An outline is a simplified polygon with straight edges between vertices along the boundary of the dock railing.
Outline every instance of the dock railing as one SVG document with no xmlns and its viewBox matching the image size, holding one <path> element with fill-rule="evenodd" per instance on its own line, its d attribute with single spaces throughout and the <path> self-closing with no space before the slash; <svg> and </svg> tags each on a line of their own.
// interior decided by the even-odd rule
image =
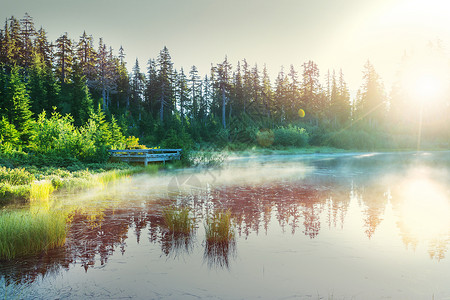
<svg viewBox="0 0 450 300">
<path fill-rule="evenodd" d="M 171 160 L 179 160 L 181 156 L 182 149 L 133 149 L 131 150 L 109 150 L 112 158 L 116 158 L 122 161 L 127 162 L 143 162 L 146 167 L 149 162 L 163 162 Z"/>
</svg>

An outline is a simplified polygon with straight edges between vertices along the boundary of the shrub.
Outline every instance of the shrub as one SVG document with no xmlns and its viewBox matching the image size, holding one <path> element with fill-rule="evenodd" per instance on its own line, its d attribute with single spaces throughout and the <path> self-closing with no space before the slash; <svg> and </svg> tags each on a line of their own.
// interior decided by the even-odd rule
<svg viewBox="0 0 450 300">
<path fill-rule="evenodd" d="M 256 135 L 256 139 L 259 145 L 263 147 L 267 147 L 272 145 L 274 142 L 275 136 L 273 131 L 271 130 L 259 130 Z"/>
<path fill-rule="evenodd" d="M 290 125 L 287 127 L 282 127 L 274 130 L 274 145 L 303 147 L 308 144 L 308 134 L 304 128 L 300 128 Z"/>
<path fill-rule="evenodd" d="M 34 176 L 23 168 L 14 168 L 12 169 L 4 167 L 0 167 L 0 181 L 3 182 L 8 183 L 11 185 L 22 185 L 29 184 L 35 179 Z"/>
</svg>

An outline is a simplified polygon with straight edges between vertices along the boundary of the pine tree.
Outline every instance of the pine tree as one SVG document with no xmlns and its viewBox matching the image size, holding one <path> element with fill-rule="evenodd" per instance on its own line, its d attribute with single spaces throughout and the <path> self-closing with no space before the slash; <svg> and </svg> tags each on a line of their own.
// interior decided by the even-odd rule
<svg viewBox="0 0 450 300">
<path fill-rule="evenodd" d="M 193 105 L 189 105 L 191 104 L 189 100 L 189 91 L 187 78 L 184 72 L 183 68 L 181 68 L 180 73 L 177 79 L 177 83 L 178 105 L 180 109 L 180 115 L 182 123 L 183 123 L 185 119 L 186 109 L 192 117 L 195 112 L 194 111 Z"/>
<path fill-rule="evenodd" d="M 266 65 L 265 64 L 263 69 L 262 84 L 262 94 L 265 110 L 265 111 L 267 118 L 271 119 L 272 113 L 274 109 L 273 97 L 273 93 L 271 84 Z"/>
<path fill-rule="evenodd" d="M 170 113 L 174 106 L 173 80 L 173 64 L 167 47 L 165 47 L 161 50 L 157 59 L 158 72 L 159 94 L 158 92 L 160 105 L 159 114 L 160 122 L 163 123 L 164 117 L 165 115 Z"/>
<path fill-rule="evenodd" d="M 24 18 L 20 20 L 21 27 L 21 31 L 20 31 L 23 48 L 22 51 L 22 65 L 26 68 L 27 68 L 31 65 L 32 59 L 33 47 L 32 38 L 36 35 L 36 31 L 34 27 L 33 19 L 26 12 Z"/>
<path fill-rule="evenodd" d="M 131 90 L 130 97 L 130 109 L 134 114 L 135 116 L 139 114 L 143 100 L 143 95 L 145 84 L 145 78 L 144 74 L 141 73 L 138 60 L 137 58 L 132 73 L 131 78 L 131 82 L 130 86 Z"/>
<path fill-rule="evenodd" d="M 159 99 L 158 94 L 159 86 L 156 65 L 155 59 L 149 59 L 148 63 L 147 72 L 147 79 L 145 89 L 145 102 L 147 110 L 152 116 L 155 120 L 158 116 L 159 107 L 158 105 Z"/>
<path fill-rule="evenodd" d="M 282 66 L 281 70 L 278 75 L 275 82 L 275 93 L 276 111 L 281 123 L 286 120 L 286 111 L 289 106 L 289 99 L 288 101 L 289 93 L 288 94 L 289 86 L 289 82 L 287 78 L 287 76 L 285 76 L 283 67 Z"/>
<path fill-rule="evenodd" d="M 190 103 L 191 105 L 190 110 L 190 114 L 192 119 L 196 119 L 198 116 L 199 108 L 199 104 L 201 96 L 201 80 L 196 67 L 192 66 L 190 71 L 189 74 L 189 93 L 191 97 Z"/>
<path fill-rule="evenodd" d="M 221 64 L 219 64 L 213 69 L 213 73 L 216 73 L 216 77 L 214 85 L 220 95 L 221 101 L 220 105 L 222 118 L 222 126 L 225 130 L 227 126 L 226 123 L 226 105 L 228 104 L 230 91 L 231 87 L 231 78 L 230 74 L 232 68 L 230 63 L 228 61 L 226 56 L 224 60 Z"/>
<path fill-rule="evenodd" d="M 8 119 L 20 133 L 22 142 L 27 142 L 31 136 L 32 126 L 32 113 L 30 110 L 30 101 L 28 93 L 27 93 L 25 84 L 21 80 L 19 74 L 20 68 L 16 66 L 11 69 L 11 72 L 8 82 L 6 84 L 6 90 L 4 102 L 6 105 L 6 115 Z"/>
<path fill-rule="evenodd" d="M 22 42 L 21 33 L 21 29 L 20 22 L 15 17 L 11 17 L 10 20 L 10 25 L 9 25 L 7 50 L 8 64 L 12 66 L 15 64 L 19 66 L 23 66 L 23 52 L 24 46 Z M 5 26 L 5 31 L 8 31 L 7 26 Z"/>
<path fill-rule="evenodd" d="M 47 34 L 45 30 L 41 27 L 38 31 L 36 37 L 34 41 L 34 52 L 38 54 L 39 55 L 46 66 L 51 68 L 53 63 L 52 60 L 52 49 L 47 39 Z"/>
<path fill-rule="evenodd" d="M 358 117 L 366 120 L 370 127 L 375 127 L 381 122 L 385 115 L 386 111 L 386 107 L 384 89 L 379 76 L 376 72 L 372 64 L 368 60 L 364 67 L 363 76 L 364 82 L 361 89 L 361 98 L 356 111 Z"/>
<path fill-rule="evenodd" d="M 96 68 L 97 60 L 97 54 L 93 47 L 93 40 L 92 36 L 88 36 L 85 31 L 84 31 L 80 38 L 76 47 L 76 58 L 79 63 L 83 73 L 88 81 L 88 86 L 93 86 L 94 82 L 97 78 L 97 72 Z"/>
<path fill-rule="evenodd" d="M 319 70 L 317 65 L 312 61 L 308 61 L 301 66 L 303 66 L 302 83 L 301 87 L 302 93 L 302 102 L 305 107 L 307 114 L 313 116 L 317 124 L 320 116 L 324 114 L 325 110 L 324 104 L 325 100 L 322 93 L 321 88 L 319 77 Z"/>
<path fill-rule="evenodd" d="M 70 75 L 72 71 L 73 60 L 73 56 L 72 41 L 68 37 L 66 33 L 60 37 L 56 41 L 56 51 L 55 55 L 57 59 L 56 64 L 56 72 L 59 78 L 61 83 L 69 83 Z"/>
<path fill-rule="evenodd" d="M 93 111 L 93 101 L 90 95 L 87 85 L 86 77 L 83 73 L 81 65 L 77 63 L 74 63 L 72 77 L 70 86 L 72 91 L 71 93 L 72 99 L 71 103 L 72 107 L 72 115 L 74 119 L 74 125 L 80 126 L 86 122 Z"/>
</svg>

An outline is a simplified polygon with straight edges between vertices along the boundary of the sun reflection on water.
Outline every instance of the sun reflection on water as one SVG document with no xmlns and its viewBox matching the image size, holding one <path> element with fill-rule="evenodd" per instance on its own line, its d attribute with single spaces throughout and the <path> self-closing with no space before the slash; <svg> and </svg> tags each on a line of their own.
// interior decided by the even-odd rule
<svg viewBox="0 0 450 300">
<path fill-rule="evenodd" d="M 415 248 L 418 243 L 425 242 L 434 249 L 429 251 L 430 256 L 439 260 L 443 258 L 446 250 L 447 240 L 450 233 L 450 202 L 449 191 L 442 185 L 426 174 L 420 175 L 408 178 L 398 186 L 398 196 L 400 201 L 399 220 L 399 227 L 403 234 L 403 238 L 407 244 Z"/>
</svg>

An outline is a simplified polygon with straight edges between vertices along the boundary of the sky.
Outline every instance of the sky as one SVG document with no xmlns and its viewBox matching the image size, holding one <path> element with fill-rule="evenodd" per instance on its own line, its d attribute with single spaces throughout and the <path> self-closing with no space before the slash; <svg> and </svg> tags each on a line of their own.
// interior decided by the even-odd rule
<svg viewBox="0 0 450 300">
<path fill-rule="evenodd" d="M 233 66 L 245 58 L 251 65 L 258 64 L 261 70 L 265 63 L 273 83 L 282 65 L 287 72 L 291 64 L 300 72 L 302 63 L 312 59 L 319 66 L 323 84 L 326 70 L 341 69 L 353 95 L 361 85 L 364 64 L 369 59 L 379 73 L 388 93 L 404 53 L 420 52 L 430 41 L 440 40 L 447 50 L 450 45 L 450 1 L 446 0 L 270 0 L 230 0 L 226 1 L 206 0 L 130 0 L 126 1 L 112 0 L 0 0 L 0 21 L 12 16 L 22 18 L 26 12 L 33 18 L 36 28 L 43 27 L 48 33 L 49 39 L 53 41 L 65 32 L 76 41 L 83 32 L 93 35 L 97 48 L 99 38 L 103 37 L 105 43 L 113 48 L 116 54 L 120 46 L 124 48 L 129 70 L 133 66 L 137 57 L 143 72 L 149 58 L 156 58 L 163 47 L 167 45 L 176 69 L 189 70 L 194 64 L 202 75 L 209 74 L 211 65 L 222 62 L 226 55 Z"/>
</svg>

